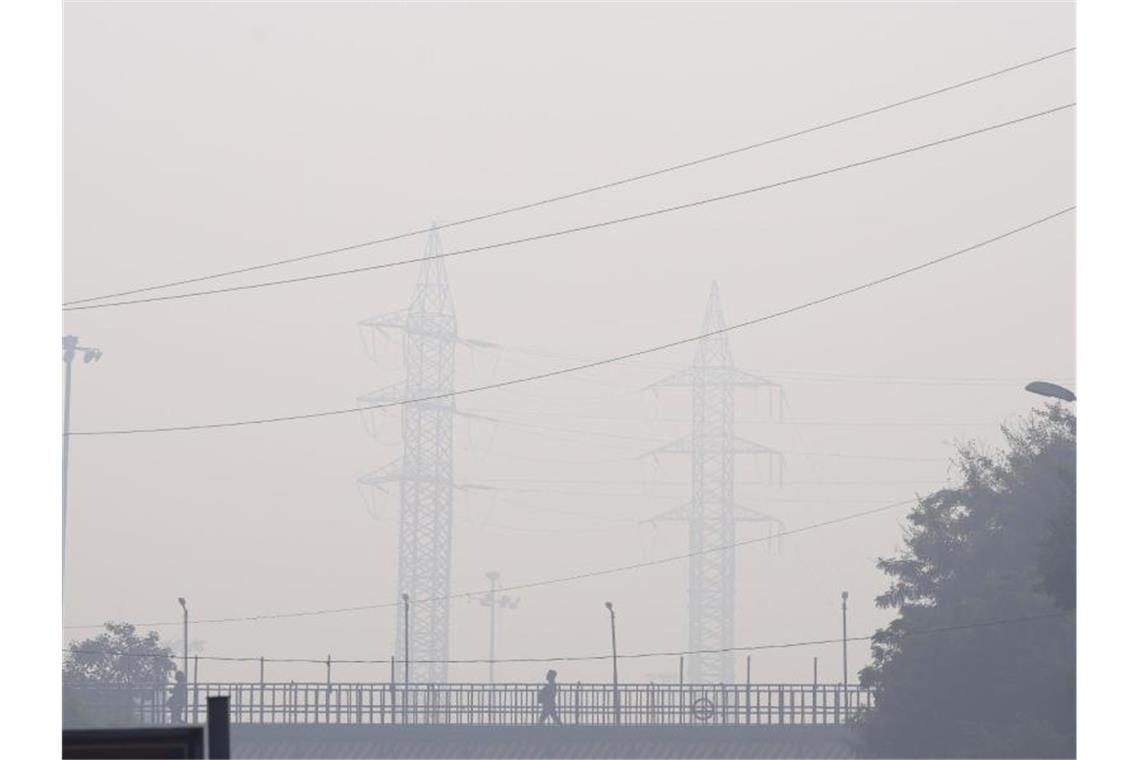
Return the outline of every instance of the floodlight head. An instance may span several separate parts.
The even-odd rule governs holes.
[[[489,571],[486,573],[486,577],[493,582],[498,580],[500,577],[500,573],[497,571]]]
[[[606,608],[612,612],[613,610],[613,606],[611,602],[609,601],[604,602]]]
[[[408,602],[410,598],[408,592],[407,594],[406,592],[402,594],[402,598],[406,604]]]
[[[184,597],[178,597],[178,601],[181,607],[185,610],[186,608],[186,601]]]
[[[93,349],[86,349],[84,355],[83,361],[86,363],[96,362],[100,360],[102,354],[101,350],[92,348]]]
[[[841,598],[845,601],[847,600],[849,595],[847,591],[843,591],[841,595]]]
[[[1059,399],[1067,402],[1071,402],[1076,400],[1075,394],[1070,390],[1062,386],[1052,383],[1041,381],[1035,381],[1025,385],[1025,390],[1040,395]]]

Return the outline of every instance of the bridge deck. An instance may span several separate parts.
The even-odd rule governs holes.
[[[303,725],[233,725],[231,732],[233,758],[695,758],[855,758],[852,733],[844,726],[741,726],[631,727],[597,726],[468,727]]]

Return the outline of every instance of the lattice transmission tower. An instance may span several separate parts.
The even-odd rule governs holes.
[[[394,597],[402,611],[401,594],[408,593],[412,600],[444,598],[450,591],[454,483],[453,436],[454,397],[449,396],[401,405],[402,458],[360,479],[360,484],[384,490],[391,484],[399,483],[398,582]],[[457,322],[443,259],[430,258],[442,252],[440,237],[434,228],[429,234],[410,307],[360,322],[362,327],[383,334],[390,329],[402,330],[404,380],[357,399],[363,406],[447,394],[453,392]],[[408,619],[410,679],[419,683],[446,682],[450,607],[447,600],[411,603]],[[403,660],[405,649],[404,620],[397,616],[395,657]]]
[[[767,522],[770,530],[781,525],[777,518],[736,504],[734,489],[736,455],[746,453],[763,455],[783,467],[779,452],[735,435],[736,389],[741,386],[769,386],[769,392],[780,390],[774,383],[735,368],[726,332],[708,335],[725,326],[717,285],[714,281],[706,306],[702,331],[693,365],[657,383],[655,387],[684,387],[692,390],[692,432],[652,453],[687,453],[691,455],[691,501],[657,518],[688,521],[690,551],[688,601],[690,650],[723,649],[734,646],[735,608],[735,550],[707,551],[713,548],[735,543],[737,521]],[[734,655],[730,652],[707,652],[691,656],[686,676],[693,683],[734,683]]]

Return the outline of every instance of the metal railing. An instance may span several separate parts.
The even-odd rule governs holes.
[[[538,684],[480,684],[476,683],[410,684],[335,682],[233,683],[191,684],[181,720],[196,724],[205,720],[207,696],[229,695],[233,723],[512,726],[533,725],[539,721]],[[735,725],[842,725],[874,703],[870,690],[855,686],[798,684],[621,684],[617,692],[619,709],[615,712],[613,684],[560,683],[555,702],[562,725],[594,726],[619,724],[628,726]],[[164,724],[172,722],[171,687],[64,685],[64,703],[79,722],[91,725]]]

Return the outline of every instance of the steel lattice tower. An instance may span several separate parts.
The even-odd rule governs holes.
[[[735,550],[707,551],[714,547],[732,545],[736,540],[736,521],[753,521],[779,525],[778,519],[737,505],[734,492],[736,454],[753,453],[779,458],[778,452],[735,436],[735,391],[738,386],[776,386],[769,381],[734,368],[727,333],[709,334],[725,328],[717,284],[713,283],[706,307],[701,338],[693,365],[656,384],[660,387],[690,387],[692,400],[692,433],[656,451],[691,454],[691,502],[659,518],[688,521],[690,551],[694,553],[689,562],[689,650],[724,649],[734,646],[735,600]],[[686,676],[694,683],[734,683],[734,655],[730,652],[711,652],[692,655]]]
[[[359,480],[363,484],[383,489],[386,484],[398,481],[400,489],[397,606],[396,658],[403,660],[405,648],[402,593],[408,593],[411,599],[440,599],[410,604],[409,626],[410,679],[415,682],[446,682],[450,604],[443,599],[450,593],[451,551],[454,489],[453,458],[453,397],[448,397],[402,405],[402,458]],[[361,322],[361,326],[375,330],[402,329],[404,381],[358,399],[364,405],[437,396],[453,392],[455,346],[458,339],[456,317],[443,260],[434,257],[443,251],[438,232],[433,229],[429,234],[410,307]]]

